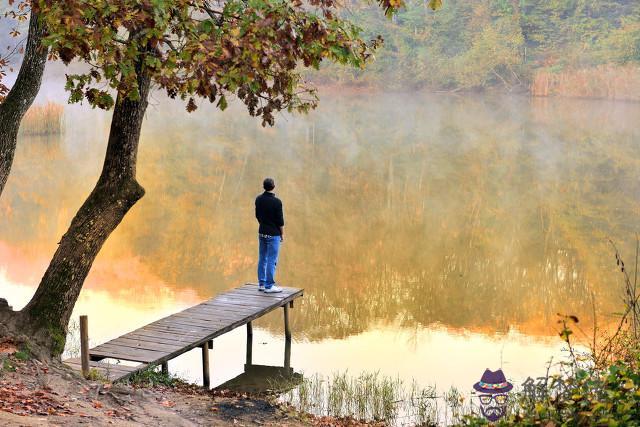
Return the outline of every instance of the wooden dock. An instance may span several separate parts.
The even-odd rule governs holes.
[[[203,370],[203,382],[205,387],[209,387],[209,351],[213,344],[213,339],[243,325],[247,325],[247,344],[246,355],[247,363],[251,364],[252,348],[252,321],[280,307],[284,308],[285,349],[290,349],[291,335],[288,312],[296,298],[303,296],[303,289],[283,287],[283,292],[271,294],[257,291],[257,284],[246,284],[223,293],[205,302],[161,319],[112,340],[89,349],[90,367],[112,381],[121,380],[151,366],[161,366],[163,371],[168,372],[168,361],[197,347],[202,348]],[[139,363],[135,366],[102,362],[105,358]],[[81,360],[76,358],[63,361],[74,369],[81,369]],[[288,358],[285,352],[285,364],[288,368]]]

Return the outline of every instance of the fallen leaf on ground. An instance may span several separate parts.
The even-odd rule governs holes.
[[[14,343],[8,342],[2,342],[4,343],[0,343],[0,354],[8,354],[10,355],[16,353],[18,350]]]

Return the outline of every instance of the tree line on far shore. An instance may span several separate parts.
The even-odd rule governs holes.
[[[362,27],[367,38],[381,33],[384,39],[384,46],[376,55],[376,61],[365,71],[339,68],[329,65],[311,76],[323,82],[360,84],[396,88],[419,87],[445,91],[476,90],[497,87],[513,90],[529,90],[538,73],[563,73],[602,66],[640,66],[640,3],[633,0],[486,0],[482,1],[448,0],[437,13],[424,6],[424,2],[412,0],[391,20],[385,18],[381,11],[370,5],[350,5],[349,15],[354,22]]]

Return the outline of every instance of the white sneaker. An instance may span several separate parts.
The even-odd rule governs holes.
[[[282,289],[279,287],[275,285],[274,285],[270,288],[265,288],[264,291],[266,293],[277,293],[282,292]]]
[[[259,284],[258,286],[258,290],[261,292],[262,292],[266,289],[265,288],[263,284]]]

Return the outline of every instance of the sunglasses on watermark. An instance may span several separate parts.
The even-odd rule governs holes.
[[[512,390],[513,384],[508,382],[502,370],[493,371],[486,369],[481,378],[473,387],[479,394],[480,407],[482,415],[490,422],[495,422],[504,416],[506,412],[508,397],[508,392]]]

